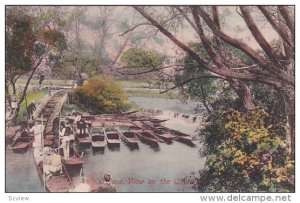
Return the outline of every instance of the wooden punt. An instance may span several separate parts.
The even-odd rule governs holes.
[[[86,130],[86,133],[84,133],[80,134],[80,130],[77,128],[75,136],[76,141],[81,145],[89,145],[91,144],[91,140],[88,130]]]
[[[135,132],[130,130],[130,127],[124,126],[119,127],[121,128],[116,128],[120,135],[122,141],[126,143],[126,144],[135,145],[133,144],[137,145],[139,143],[139,139]]]
[[[105,132],[104,130],[105,134],[107,143],[107,145],[114,146],[120,146],[120,136],[118,131],[114,128],[110,127],[111,128],[105,128]]]
[[[62,155],[62,161],[65,165],[73,167],[81,167],[84,162],[85,164],[85,162],[81,156],[74,150],[72,149],[74,148],[70,148],[70,155],[69,159],[64,159],[63,156],[63,150],[60,150],[60,154]]]
[[[153,130],[152,128],[154,135],[155,135],[160,138],[164,140],[168,143],[172,143],[173,135],[169,132],[165,130],[161,129],[158,129],[154,128]]]
[[[34,139],[31,137],[20,137],[18,138],[12,143],[11,148],[14,153],[25,153],[31,145],[33,143]]]
[[[104,148],[106,145],[106,141],[105,137],[104,128],[102,127],[92,127],[90,132],[90,136],[92,144],[92,147],[95,148]]]
[[[62,173],[55,174],[51,176],[48,180],[45,181],[45,189],[49,192],[69,192],[72,187],[73,189],[73,183],[71,178],[68,174],[63,164],[63,168]],[[40,178],[43,183],[44,183],[43,168],[43,161],[40,161],[37,165],[36,163],[37,170]]]
[[[154,147],[158,147],[159,146],[158,141],[159,143],[159,139],[156,138],[158,137],[156,137],[151,133],[149,131],[145,131],[143,132],[138,133],[136,134],[140,137],[141,141],[142,141]]]

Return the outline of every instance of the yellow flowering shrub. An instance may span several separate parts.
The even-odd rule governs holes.
[[[272,192],[286,192],[294,190],[294,163],[290,158],[287,142],[284,133],[280,133],[285,131],[285,126],[281,124],[266,125],[265,121],[268,116],[267,112],[262,108],[257,108],[245,113],[231,110],[224,115],[224,136],[216,135],[216,137],[222,137],[222,141],[218,143],[218,145],[206,143],[207,156],[207,168],[203,173],[209,174],[211,180],[200,178],[199,183],[199,189],[203,191],[243,192],[269,191]],[[206,134],[205,136],[215,136]]]
[[[74,91],[75,96],[80,103],[83,104],[89,108],[95,113],[111,113],[120,111],[124,108],[127,101],[127,97],[125,93],[121,87],[115,82],[111,79],[98,76],[95,76],[85,81],[82,86],[77,87]]]

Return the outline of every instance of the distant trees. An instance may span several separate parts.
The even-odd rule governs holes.
[[[89,76],[93,76],[97,75],[101,73],[100,64],[100,59],[95,56],[88,53],[78,52],[79,53],[74,53],[70,51],[68,51],[59,56],[52,56],[51,62],[52,60],[53,64],[53,70],[58,73],[63,77],[67,79],[79,80],[80,76],[81,73],[85,73],[89,75]]]
[[[12,88],[12,93],[16,99],[16,108],[13,108],[7,123],[9,125],[15,125],[17,121],[17,118],[21,103],[25,99],[28,87],[32,77],[44,59],[50,55],[50,52],[61,51],[67,47],[63,33],[51,27],[41,27],[37,31],[35,24],[34,17],[24,12],[23,8],[15,7],[7,7],[6,12],[6,20],[5,31],[6,38],[5,51],[5,57],[6,61],[5,68],[6,78],[5,83],[6,97],[8,102],[11,102],[11,96],[10,85]],[[28,73],[29,76],[24,87],[20,91],[20,95],[17,95],[15,84],[21,76]]]
[[[74,95],[76,100],[80,103],[84,105],[94,113],[112,113],[121,112],[125,108],[126,100],[127,102],[127,97],[125,93],[121,87],[113,79],[97,76],[95,76],[85,81],[82,86],[77,87],[74,91]]]
[[[164,84],[164,82],[169,80],[172,76],[165,71],[167,69],[173,67],[173,65],[166,65],[166,57],[160,53],[154,50],[147,50],[140,48],[130,48],[125,51],[121,57],[121,63],[122,67],[117,70],[117,72],[128,77],[128,76],[132,78],[139,79],[143,79],[147,81],[150,88],[154,80],[157,80],[156,85],[160,86]]]
[[[121,62],[125,63],[126,64],[126,68],[131,69],[150,70],[156,70],[163,65],[163,57],[157,52],[153,50],[147,50],[147,51],[140,48],[131,48],[124,52],[124,53],[121,58]]]

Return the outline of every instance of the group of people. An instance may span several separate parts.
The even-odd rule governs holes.
[[[55,150],[49,147],[44,147],[43,144],[43,133],[45,126],[34,121],[34,122],[29,124],[29,132],[33,133],[34,137],[34,141],[32,145],[33,149],[33,153],[37,163],[42,163],[43,165],[43,169],[45,173],[46,177],[46,179],[49,179],[53,173],[60,173],[62,170],[61,156],[57,153],[56,154]]]
[[[33,151],[36,161],[43,164],[43,169],[45,173],[46,179],[47,181],[52,175],[56,175],[62,173],[62,158],[60,155],[58,150],[61,148],[63,149],[63,158],[67,161],[70,157],[70,143],[74,138],[73,129],[71,125],[68,121],[64,121],[60,122],[59,136],[60,140],[60,145],[57,150],[50,147],[43,147],[43,133],[45,126],[35,121],[30,120],[29,123],[29,129],[28,127],[29,132],[33,133],[34,137],[33,147]],[[105,173],[104,178],[104,182],[100,184],[98,192],[116,192],[116,188],[111,182],[111,175]],[[80,114],[75,116],[75,121],[79,130],[80,130],[80,134],[85,133],[88,128],[88,123],[84,121],[84,120]],[[84,178],[82,178],[80,183],[69,192],[91,192],[91,189]]]

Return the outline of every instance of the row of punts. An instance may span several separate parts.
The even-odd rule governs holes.
[[[138,146],[140,142],[150,145],[152,147],[159,147],[160,142],[170,144],[174,141],[178,141],[186,144],[192,146],[196,145],[196,140],[193,136],[174,130],[173,130],[161,125],[165,120],[150,118],[146,116],[133,113],[132,115],[128,114],[121,114],[110,116],[95,116],[87,115],[83,116],[87,123],[85,132],[81,133],[75,121],[74,116],[67,116],[65,119],[72,125],[72,134],[74,134],[74,142],[83,146],[92,146],[93,149],[103,149],[106,147],[120,147],[121,141],[122,141],[129,146]],[[43,170],[43,161],[35,157],[37,170],[42,181],[45,182],[45,187],[48,192],[68,192],[77,185],[79,181],[77,176],[70,175],[71,171],[79,169],[80,170],[85,162],[83,155],[76,152],[71,145],[70,150],[70,155],[68,159],[63,159],[63,150],[59,147],[57,152],[62,158],[62,169],[59,173],[53,174],[46,182]],[[17,153],[22,153],[29,149],[34,141],[34,137],[25,129],[18,132],[19,134],[11,145],[12,150]],[[95,192],[99,186],[95,179],[91,176],[86,175],[87,184],[89,184],[92,192]],[[49,141],[54,139],[54,136],[46,135],[44,141],[44,146],[53,146],[54,141]],[[50,100],[46,107],[51,108],[55,108],[55,102]],[[49,109],[44,111],[51,113]]]
[[[80,134],[78,130],[76,131],[75,138],[79,144],[84,145],[91,145],[95,149],[100,148],[104,148],[105,146],[112,147],[119,147],[122,140],[125,144],[132,146],[138,145],[140,141],[147,144],[151,145],[153,147],[158,147],[160,143],[164,143],[171,144],[173,140],[184,143],[188,145],[192,146],[196,145],[197,141],[195,137],[175,130],[170,129],[161,125],[153,124],[152,122],[140,121],[132,121],[127,123],[123,122],[116,123],[98,122],[92,123],[91,127],[84,133]]]
[[[157,119],[153,122],[145,119],[140,119],[128,122],[112,122],[108,120],[102,121],[98,121],[92,122],[90,126],[87,129],[85,133],[80,133],[80,131],[76,124],[73,125],[73,130],[76,142],[81,145],[86,146],[91,145],[95,149],[99,149],[107,147],[118,147],[121,141],[129,145],[137,145],[141,141],[154,147],[159,145],[159,143],[165,143],[170,144],[174,141],[172,140],[184,143],[188,145],[193,146],[198,142],[195,137],[166,127],[159,124],[166,121]],[[21,153],[25,152],[31,145],[34,140],[33,136],[29,132],[24,130],[18,138],[11,145],[11,149],[16,153]],[[74,157],[78,157],[80,155],[74,155]]]

